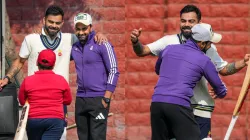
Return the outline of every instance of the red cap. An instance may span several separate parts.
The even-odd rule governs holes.
[[[39,63],[41,65],[50,67],[55,65],[56,57],[55,53],[51,50],[50,49],[46,49],[46,50],[41,51],[38,56],[37,63]]]

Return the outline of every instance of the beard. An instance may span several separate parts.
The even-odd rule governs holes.
[[[50,37],[50,38],[54,38],[60,30],[58,27],[53,27],[45,25],[45,27],[44,27],[46,31]]]
[[[187,39],[191,38],[192,34],[191,27],[187,26],[185,26],[181,27],[180,31],[181,29],[181,34]],[[185,30],[189,30],[190,31],[185,31]]]
[[[82,34],[84,35],[80,35],[78,34],[77,36],[78,40],[82,43],[80,44],[85,44],[88,39],[88,35]]]

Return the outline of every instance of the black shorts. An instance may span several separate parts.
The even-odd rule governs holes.
[[[176,138],[178,140],[200,140],[200,132],[199,127],[194,117],[192,108],[187,107],[173,104],[164,103],[156,102],[152,102],[151,105],[151,122],[152,136],[152,140],[168,140],[172,138]]]

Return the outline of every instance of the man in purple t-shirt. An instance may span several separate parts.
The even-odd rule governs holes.
[[[218,98],[223,98],[226,94],[227,89],[222,82],[214,65],[204,53],[210,47],[211,43],[218,43],[222,38],[220,34],[213,33],[211,26],[208,24],[201,23],[192,27],[192,37],[184,44],[170,45],[161,51],[155,67],[156,73],[159,74],[159,79],[152,97],[151,114],[152,140],[159,140],[168,139],[174,136],[176,139],[195,140],[201,140],[199,127],[195,120],[192,109],[190,106],[190,99],[193,95],[193,89],[198,81],[204,76],[213,88]]]

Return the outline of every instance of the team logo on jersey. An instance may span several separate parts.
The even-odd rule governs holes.
[[[62,56],[62,52],[59,48],[58,55],[58,56]]]

